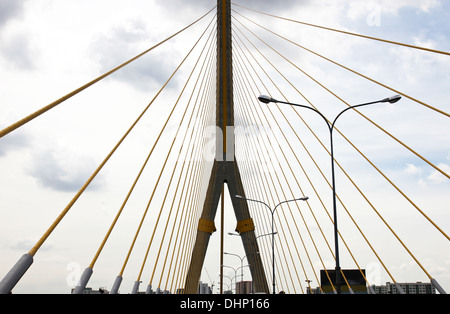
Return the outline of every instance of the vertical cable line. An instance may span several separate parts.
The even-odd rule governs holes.
[[[33,257],[37,251],[42,245],[51,233],[67,213],[76,201],[81,195],[110,158],[136,125],[144,115],[153,103],[156,98],[157,98],[173,77],[190,54],[190,52],[183,60],[152,100],[131,126],[104,160],[96,170],[63,211],[58,217],[48,230],[43,236],[30,251],[29,254]]]
[[[272,152],[276,159],[275,162],[280,163],[277,156],[276,152],[274,150],[274,146],[270,140],[270,136],[265,129],[264,131],[269,142],[268,143],[267,147],[271,148]],[[261,118],[257,113],[260,123],[256,122],[255,112],[252,110],[247,110],[248,114],[252,116],[254,120],[256,125],[263,125]],[[285,215],[285,211],[281,211],[281,213],[285,219],[291,239],[293,239],[292,232]],[[246,86],[247,95],[247,99],[253,99],[249,96],[248,87],[248,82],[243,82],[239,85]],[[291,250],[289,245],[286,245],[292,262],[293,262],[293,258]],[[298,281],[300,281],[295,263],[293,263],[295,273],[296,273]],[[246,76],[240,72],[238,68],[238,73],[240,74],[241,80],[244,80],[243,75]],[[286,244],[289,244],[284,233],[283,232],[283,236]],[[282,167],[281,170],[286,181],[288,183]],[[255,108],[252,106],[246,106],[246,108],[251,109]],[[283,198],[287,200],[287,198],[283,191]],[[278,182],[281,187],[281,183],[277,175]],[[291,189],[292,197],[295,197]],[[281,224],[281,219],[279,223],[283,226],[286,224]],[[295,242],[294,243],[295,249],[297,249]],[[277,216],[280,216],[279,212],[277,212]],[[289,270],[291,269],[288,267],[286,268]],[[291,277],[291,283],[292,281],[292,274]],[[290,211],[290,207],[288,206],[288,207]],[[298,249],[297,254],[298,256]],[[295,285],[294,290],[295,292]],[[237,65],[240,66],[240,64]]]
[[[239,84],[237,80],[235,80],[235,88],[237,92],[235,96],[235,100],[239,103],[239,101],[243,103],[239,94],[241,89]],[[261,211],[256,211],[256,214],[251,216],[256,217],[256,221],[260,221],[261,217]],[[263,281],[264,279],[265,273],[261,271],[258,275],[258,280]],[[251,173],[252,171],[250,167],[249,171],[244,170],[243,178],[247,177],[247,173]],[[243,156],[243,160],[248,160],[249,163],[254,159],[247,159],[248,151],[246,151],[246,155]],[[266,222],[264,223],[257,223],[257,225],[267,226],[271,224]],[[246,194],[249,194],[250,188],[244,186],[244,190],[247,191]],[[253,195],[260,194],[260,186],[257,193],[253,192]],[[268,266],[268,262],[265,255],[262,257],[266,259],[264,261]],[[262,209],[267,216],[266,208],[262,208]],[[261,234],[268,234],[265,229]],[[237,191],[242,195],[245,193],[242,191]],[[251,145],[245,145],[246,149]],[[245,164],[241,164],[245,167],[243,168],[246,169]],[[267,266],[267,270],[272,268]],[[244,180],[243,185],[247,183]],[[235,112],[239,114],[239,110]],[[266,247],[266,243],[264,243],[264,247]],[[238,120],[240,115],[237,115]],[[263,167],[258,168],[263,170]],[[255,172],[259,174],[259,171]],[[239,200],[242,202],[245,200]],[[234,166],[237,167],[237,164]],[[261,250],[260,253],[261,256]],[[250,211],[249,214],[250,216]]]
[[[175,136],[165,160],[158,178],[146,208],[142,221],[143,221],[147,213],[154,196],[159,183],[161,178],[164,171],[170,155],[176,141],[176,135]],[[203,48],[202,52],[196,62],[196,63],[176,101],[174,108],[174,110],[181,98],[198,64],[201,56],[205,50],[206,44]],[[142,264],[141,270],[139,274],[137,282],[139,282],[142,274],[143,270],[148,254],[156,229],[156,226],[152,235],[151,240],[149,244],[147,252],[145,255],[144,260]],[[213,18],[210,23],[193,47],[191,51],[196,47],[199,42],[203,37],[211,24],[214,20]],[[181,119],[183,120],[187,112],[189,105],[188,103]],[[157,220],[156,225],[157,225],[161,216],[162,210],[161,207]],[[163,203],[165,202],[167,196],[168,190],[167,188]],[[181,123],[177,130],[176,134],[177,136],[179,132],[181,127]],[[170,182],[172,181],[175,170],[175,167],[170,180]],[[171,113],[173,113],[173,109]]]
[[[273,146],[270,140],[270,136],[268,135],[266,131],[264,131],[269,141],[269,145],[264,145],[265,148],[266,146],[266,151],[271,155],[269,151],[272,150],[273,152]],[[261,125],[261,123],[256,122],[255,114],[251,112],[249,112],[245,114],[253,116],[254,125]],[[288,248],[289,254],[291,258],[291,261],[293,261],[292,253],[291,253],[289,245],[285,246]],[[286,238],[284,230],[281,234],[283,235],[285,242],[288,243],[287,239]],[[290,226],[287,224],[288,229],[292,239],[292,234]],[[288,266],[287,268],[290,275],[291,281],[292,283],[292,274],[290,273],[290,269]],[[273,179],[271,173],[272,172],[269,172],[272,182],[272,187],[274,184]],[[275,175],[277,178],[279,184],[281,185],[280,179],[279,179],[277,174],[275,172]],[[294,269],[296,274],[298,279],[298,273],[294,263]],[[240,86],[245,86],[246,84],[241,82]],[[284,250],[284,246],[282,246],[283,254],[285,257]],[[284,229],[284,224],[281,224],[281,228]],[[283,191],[284,200],[285,198],[286,200],[286,196]],[[283,210],[282,216],[286,217]],[[281,214],[277,213],[277,217]],[[240,71],[238,71],[238,74],[240,74]],[[252,107],[246,106],[244,106],[250,108]],[[273,155],[275,155],[276,157],[275,151]],[[276,161],[279,163],[278,159]],[[295,287],[294,285],[294,289],[295,291]],[[285,175],[284,178],[286,179]],[[297,253],[298,255],[298,250]]]
[[[199,142],[203,135],[204,127],[204,123],[206,120],[207,113],[202,116],[197,116],[198,125],[193,129],[197,134],[195,137],[194,143],[192,146],[189,141],[188,147],[191,151],[191,158],[187,157],[189,152],[187,149],[186,155],[186,159],[182,162],[185,163],[189,159],[188,167],[185,178],[183,184],[181,195],[179,201],[178,208],[181,208],[181,202],[183,199],[182,195],[186,194],[184,193],[188,177],[188,173],[191,173],[194,165],[191,159],[193,155],[193,162],[199,160],[199,152],[201,152],[201,145],[197,142]],[[209,66],[209,75],[205,84],[202,97],[206,97],[207,93],[206,87],[211,77],[212,68],[213,68],[211,60],[210,59]],[[172,254],[171,262],[170,263],[166,282],[165,287],[167,289],[168,282],[170,274],[174,257],[174,254]],[[174,246],[173,251],[175,254],[175,248],[178,241],[179,232],[181,228],[178,227]],[[211,106],[208,106],[207,101],[203,101],[206,113],[210,110]],[[180,221],[185,212],[185,206],[183,206],[182,213],[180,217]],[[175,230],[175,221],[174,226],[172,230],[172,235]],[[172,287],[169,289],[172,290]],[[179,211],[178,209],[177,215]],[[210,55],[213,56],[213,54]]]
[[[247,137],[245,133],[244,136],[240,137],[239,134],[236,134],[236,159],[242,174],[244,190],[245,190],[247,195],[256,195],[260,198],[261,188],[255,190],[253,183],[250,177],[252,177],[252,170],[250,164],[255,161],[249,157],[249,147],[252,147],[247,142]],[[268,234],[266,227],[268,225],[267,221],[265,222],[261,222],[263,218],[261,218],[262,214],[262,210],[253,211],[252,217],[255,217],[255,226],[262,226],[262,230],[259,231],[261,235]],[[267,249],[267,243],[263,238],[263,242],[262,251],[260,245],[260,254],[262,257],[263,264],[268,265],[263,267],[270,270],[268,273],[271,271],[271,267],[267,266],[269,265],[267,254],[263,254],[263,251],[270,251]],[[238,126],[240,120],[241,121],[238,102],[237,103],[235,114],[236,112],[236,126]],[[239,87],[235,86],[237,93],[235,96],[236,100],[239,96]],[[242,150],[239,149],[240,145],[238,145],[243,142],[245,142],[243,145],[244,149]],[[259,276],[265,276],[265,272],[261,270],[262,274]],[[260,172],[257,170],[256,175],[260,176]],[[261,204],[256,204],[256,206],[261,206]],[[242,125],[242,130],[244,127]],[[251,204],[252,206],[255,204]]]
[[[243,156],[243,160],[247,160],[248,163],[256,161],[260,166],[258,166],[258,170],[255,174],[261,177],[261,173],[265,173],[266,171],[262,165],[261,158],[259,154],[253,154],[259,157],[256,159],[252,158],[248,158],[249,150],[253,151],[255,145],[254,141],[249,141],[248,136],[252,137],[253,137],[253,133],[249,132],[245,132],[247,136],[244,136],[243,140],[247,142],[245,145],[245,151],[246,155]],[[258,224],[263,227],[262,234],[267,234],[271,231],[267,230],[267,228],[270,224],[270,219],[266,210],[259,204],[255,204],[260,210],[255,211],[257,218],[265,220],[263,222]],[[241,120],[245,123],[243,115],[240,110],[240,105],[235,106],[235,113],[237,119],[241,118]],[[265,191],[266,189],[266,185],[262,184],[257,185],[258,186],[257,193],[253,192],[255,195],[261,193],[261,185]],[[250,176],[254,175],[255,171],[254,173],[251,164],[246,172]],[[265,268],[269,269],[269,275],[272,270],[272,268],[268,266]],[[239,94],[240,88],[236,85],[236,90]],[[267,243],[265,240],[263,248],[267,248]],[[248,123],[246,130],[250,130]],[[268,260],[265,264],[269,265]],[[270,249],[265,249],[266,251],[270,251]],[[262,179],[258,182],[263,182]],[[249,190],[247,190],[248,195]],[[267,191],[265,193],[267,196]]]
[[[188,214],[185,217],[182,229],[180,235],[185,235],[182,239],[177,251],[177,255],[175,264],[178,265],[176,273],[173,275],[170,289],[172,290],[173,285],[177,286],[181,286],[181,282],[184,282],[186,274],[187,261],[189,260],[194,235],[193,234],[194,224],[195,206],[185,206],[192,203],[192,198],[195,197],[195,191],[199,190],[198,188],[202,183],[201,174],[203,170],[205,162],[202,155],[199,154],[203,152],[205,140],[204,135],[207,118],[213,110],[212,109],[211,101],[204,100],[204,102],[208,104],[207,114],[205,115],[201,129],[200,138],[203,138],[197,157],[193,162],[190,160],[192,172],[189,178],[189,182],[188,186],[191,186],[188,193],[184,193],[183,212],[186,207],[190,207]],[[207,93],[210,100],[212,93],[211,89],[216,87],[211,83],[213,80],[213,71],[211,66],[210,75],[208,79],[210,86]],[[183,256],[180,256],[180,252],[182,252]],[[200,162],[194,162],[197,160]]]
[[[142,218],[140,223],[137,229],[136,233],[124,262],[124,263],[120,272],[120,276],[122,275],[127,264],[132,251],[141,228],[145,217],[148,211],[149,206],[153,197],[157,186],[161,178],[162,171],[159,176],[155,185],[154,189]],[[163,133],[171,117],[177,106],[178,102],[177,100],[170,114],[158,136],[151,150],[151,154],[152,153]],[[196,42],[189,52],[185,57],[178,67],[176,72],[186,60],[200,41],[204,35],[214,19],[212,19],[210,23]],[[167,162],[167,157],[164,164],[165,165]],[[171,76],[173,77],[175,73]],[[169,82],[166,82],[166,86],[167,84]]]
[[[156,145],[158,142],[162,134],[162,130],[155,143],[149,153],[133,183],[115,218],[110,227],[105,237],[98,250],[89,267],[93,268],[99,256],[107,241],[117,222],[127,202],[131,195],[141,176],[147,164],[151,157]],[[123,272],[120,272],[120,276],[122,276]],[[167,126],[167,121],[166,124]]]
[[[201,76],[200,74],[203,74],[201,85],[203,84],[207,71],[203,72],[203,69],[208,59],[205,57],[204,61],[200,70],[200,72],[190,97],[188,103],[188,107],[194,95],[195,89],[197,85],[200,80]],[[174,198],[169,212],[162,238],[164,240],[168,225],[172,212],[173,207],[181,179],[181,175],[180,174],[176,187],[174,194]],[[193,110],[188,123],[186,131],[183,138],[181,146],[178,153],[178,156],[181,156],[182,148],[183,150],[184,143],[187,137],[189,128],[195,115]],[[160,246],[156,259],[154,268],[151,277],[150,281],[150,285],[152,284],[154,276],[164,241],[161,241]],[[168,187],[165,194],[163,203],[161,206],[161,212],[162,212],[166,198],[168,194],[169,190],[175,171],[179,164],[178,162],[177,162],[169,182]],[[152,241],[157,228],[158,223],[157,222],[152,236]],[[211,43],[205,56],[208,56],[211,48]],[[179,132],[180,128],[178,128],[175,138],[177,137]],[[183,162],[183,166],[181,172],[182,173],[185,164]],[[197,115],[200,107],[198,105]],[[190,136],[189,145],[192,139]],[[161,279],[158,286],[160,288]],[[184,115],[182,119],[184,119]]]
[[[248,102],[248,97],[246,100],[242,100],[242,103],[244,103]],[[242,74],[241,76],[240,71],[238,71],[239,76],[237,77],[242,77]],[[265,199],[265,197],[258,196],[262,199]],[[239,84],[241,86],[245,84]],[[237,64],[240,65],[239,61]],[[267,192],[265,193],[266,195],[267,197]],[[237,56],[239,57],[239,53]],[[257,194],[253,192],[255,195]],[[272,199],[273,201],[273,197],[272,195]],[[239,52],[238,49],[237,52]],[[246,97],[244,96],[243,96],[241,97]],[[249,127],[249,126],[250,125],[246,126]],[[262,180],[259,181],[262,182]],[[258,195],[260,194],[259,192]],[[245,116],[244,114],[243,116]],[[256,125],[258,125],[257,123]]]
[[[198,134],[195,136],[194,145],[188,144],[188,148],[190,148],[192,152],[191,157],[194,156],[194,160],[186,159],[182,162],[186,164],[186,160],[189,160],[187,169],[183,184],[181,195],[179,199],[178,208],[182,208],[180,219],[180,224],[183,217],[187,215],[185,213],[186,205],[185,201],[182,207],[181,204],[183,198],[182,196],[186,194],[185,190],[188,177],[189,177],[193,170],[194,166],[194,162],[198,160],[199,156],[199,152],[201,152],[201,145],[198,144],[198,141],[202,138],[204,127],[204,125],[199,125],[194,129]],[[176,246],[179,244],[179,237],[181,228],[180,225],[177,229],[177,233],[175,236],[175,243],[173,249],[173,253],[171,258],[166,281],[165,289],[167,289],[169,279],[175,255]],[[207,111],[211,108],[205,100],[204,103]],[[171,236],[175,230],[175,221]],[[175,276],[173,273],[172,278],[172,283]],[[187,154],[190,151],[186,151],[186,158],[188,158]],[[169,289],[172,292],[172,284]],[[212,66],[210,66],[210,71],[211,73]],[[203,122],[206,120],[203,116]],[[179,210],[176,212],[178,216],[178,214]],[[199,123],[202,123],[200,120]],[[179,250],[176,251],[179,253]],[[167,253],[166,259],[168,255]],[[186,200],[186,198],[183,199]]]
[[[321,228],[316,218],[316,222],[318,226],[321,231],[324,238],[331,252],[331,249],[326,238],[323,233]],[[322,204],[329,217],[330,217],[328,211],[327,213],[326,208],[322,201]],[[290,147],[294,155],[295,157],[296,155],[297,154],[293,151],[292,147]],[[320,257],[320,255],[318,252],[316,244],[315,247],[317,252],[319,255]],[[311,207],[310,209],[311,211],[314,217],[315,217],[313,212],[312,211]],[[302,164],[299,162],[297,156],[296,158],[300,165]],[[312,181],[308,181],[312,184],[313,189],[314,187],[311,182]],[[267,76],[267,74],[263,69],[263,71]],[[272,80],[272,83],[276,86],[274,82]],[[298,136],[299,135],[296,135],[299,140],[300,140]],[[320,196],[318,194],[318,196],[320,200]],[[258,77],[259,77],[257,74],[255,75]],[[260,78],[261,82],[263,81]],[[295,130],[293,130],[295,134]],[[269,111],[271,112],[270,108]],[[311,156],[310,156],[311,158],[313,157]],[[274,119],[276,122],[275,118]],[[315,163],[314,159],[313,160]],[[273,114],[272,115],[273,117]],[[291,127],[292,129],[292,126]],[[320,171],[320,168],[319,169]],[[306,172],[305,173],[306,175]],[[317,192],[316,193],[317,195]],[[314,241],[313,242],[314,244]],[[327,274],[328,276],[328,273]]]
[[[301,191],[303,190],[297,179],[287,158],[282,149],[281,152],[287,165],[288,165],[290,171],[297,184],[297,185]],[[294,196],[295,197],[291,187],[284,171],[282,167],[281,170],[286,183],[293,197]],[[298,205],[296,203],[298,211],[304,223],[305,227],[310,235],[311,236],[310,232],[301,210],[300,209]],[[294,218],[292,214],[291,207],[287,204],[293,220],[300,236],[301,238],[301,236]],[[350,287],[347,280],[345,275],[341,269],[341,271],[342,275],[348,287],[350,288]],[[265,112],[262,112],[267,123],[269,123],[267,118],[264,113]],[[286,222],[288,222],[285,215],[283,210],[283,212],[282,213],[284,217]],[[347,246],[347,248],[352,256],[353,257],[352,253]],[[334,255],[330,248],[330,252],[334,257]],[[296,248],[295,242],[294,240],[293,242]],[[293,239],[292,234],[292,232],[291,234],[291,238]],[[304,195],[303,191],[301,195]],[[290,146],[289,142],[287,144]],[[281,183],[279,182],[279,183],[281,187]],[[291,232],[290,228],[288,230]],[[356,261],[354,262],[358,265]],[[286,195],[283,196],[286,198]],[[286,243],[287,245],[287,240]]]
[[[294,173],[293,172],[291,167],[282,149],[281,152],[290,169],[293,176],[296,181],[301,193],[304,195],[303,190],[300,185]],[[307,249],[306,248],[303,241],[303,237],[302,237],[297,224],[293,216],[290,206],[288,206],[290,215],[291,213],[292,221],[294,222],[298,235],[299,235],[305,249]],[[289,231],[292,239],[299,258],[302,266],[303,271],[304,269],[303,264],[299,255],[297,247],[296,242],[293,237],[291,229],[289,227]],[[287,179],[283,169],[281,168],[283,175],[293,197],[295,197],[295,196],[289,183]],[[308,228],[303,216],[303,215],[298,206],[298,204],[296,204],[298,209],[306,228],[307,228],[309,234],[311,235]],[[266,121],[267,122],[262,125],[269,125],[268,119],[267,118],[264,113],[264,112],[261,111],[263,114]],[[286,222],[288,222],[288,220],[285,215],[284,210],[282,213],[284,217]],[[254,97],[252,98],[249,96],[251,100],[250,103],[254,102]],[[261,118],[262,117],[259,117],[259,118],[261,122],[262,123]],[[250,106],[248,107],[252,108],[255,106]],[[275,121],[277,124],[279,128],[279,126],[277,121]],[[304,270],[304,272],[306,277],[306,273]],[[258,116],[261,116],[260,115],[258,112]],[[284,197],[286,198],[285,194]],[[295,263],[294,266],[295,268]]]

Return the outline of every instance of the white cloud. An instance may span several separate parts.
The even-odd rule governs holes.
[[[422,174],[422,169],[412,164],[408,163],[405,170],[406,173],[412,175],[418,175]]]
[[[435,184],[447,182],[449,180],[446,177],[436,170],[434,170],[427,178],[431,183],[435,183]],[[442,170],[444,172],[448,174],[450,174],[450,166],[446,164],[440,163],[442,164],[438,164],[438,168]]]

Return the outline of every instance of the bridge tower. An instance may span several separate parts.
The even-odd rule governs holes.
[[[201,216],[199,220],[196,240],[193,251],[185,285],[185,293],[196,294],[203,264],[210,237],[216,230],[214,222],[220,197],[224,190],[224,185],[228,187],[237,221],[236,231],[240,234],[247,259],[249,263],[254,286],[254,292],[263,292],[268,293],[268,287],[254,232],[255,227],[249,212],[246,201],[235,197],[237,195],[245,196],[238,166],[235,159],[234,150],[234,118],[233,95],[232,46],[231,21],[231,7],[230,0],[217,0],[217,55],[216,122],[217,130],[222,130],[216,134],[216,152]],[[222,244],[223,242],[223,229],[222,234]]]

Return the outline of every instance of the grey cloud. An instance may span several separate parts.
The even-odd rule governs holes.
[[[100,66],[103,73],[108,71],[140,53],[152,44],[157,43],[152,38],[152,32],[148,30],[144,21],[137,19],[124,22],[114,27],[106,34],[99,35],[91,44],[91,53]],[[125,82],[140,89],[148,90],[154,87],[161,87],[167,80],[176,67],[175,61],[173,59],[173,54],[161,53],[159,50],[143,56],[112,75],[111,78],[117,79]],[[139,51],[136,47],[145,47]]]
[[[35,67],[34,60],[37,54],[31,43],[31,38],[27,34],[23,33],[19,33],[14,35],[9,38],[2,41],[2,46],[0,50],[3,56],[8,62],[9,66],[12,66],[19,70],[30,69],[34,69]]]
[[[0,52],[7,62],[7,65],[21,70],[26,69],[34,69],[34,59],[36,56],[36,50],[32,47],[31,40],[32,39],[30,35],[24,31],[16,28],[12,28],[6,32],[6,28],[1,29],[9,22],[20,17],[22,15],[24,8],[24,4],[29,0],[0,0]]]
[[[16,131],[0,139],[0,157],[4,156],[9,152],[13,150],[17,150],[27,146],[28,144],[29,146],[30,139],[28,136],[23,133],[19,131]]]
[[[19,15],[22,11],[24,4],[27,0],[0,0],[0,27],[4,25],[10,20],[14,18]]]
[[[32,157],[32,160],[28,169],[28,174],[35,178],[37,181],[45,187],[58,191],[69,192],[74,192],[79,190],[90,176],[95,168],[93,160],[83,156],[79,156],[73,152],[59,148],[49,149],[45,151],[37,153]],[[96,181],[92,182],[90,186],[91,189],[98,189],[101,182],[96,177]]]

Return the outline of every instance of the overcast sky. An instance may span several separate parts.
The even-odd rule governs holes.
[[[28,252],[162,86],[214,16],[210,14],[198,24],[125,68],[21,128],[0,139],[0,256],[0,277],[5,275],[22,254]],[[122,1],[118,0],[0,0],[0,130],[86,83],[164,39],[203,15],[217,3],[213,0],[170,1],[146,0]],[[21,293],[69,293],[75,276],[89,264],[139,168],[191,69],[184,67],[169,85],[164,99],[156,104],[135,134],[101,172],[37,255],[34,263],[15,291]],[[288,38],[445,112],[449,112],[450,57],[338,34],[264,16],[235,6],[235,10]],[[235,0],[237,4],[292,19],[444,51],[450,51],[450,2],[443,0],[381,0],[359,1],[351,0],[285,1]],[[448,235],[450,230],[449,201],[450,184],[447,178],[368,124],[343,118],[338,126],[405,190]],[[336,154],[386,213],[432,274],[448,292],[450,288],[450,248],[447,241],[420,215],[339,136],[336,145]],[[366,110],[368,115],[446,173],[450,173],[450,135],[447,117],[404,97],[399,103]],[[242,31],[239,20],[260,34],[277,48],[352,104],[390,97],[393,92],[349,73],[269,34],[237,15],[234,24]],[[330,118],[344,108],[342,103],[302,75],[297,69],[274,57],[280,70],[296,83]],[[120,253],[105,255],[89,286],[111,288],[132,232],[126,237],[115,236],[110,252],[117,248]],[[388,258],[388,265],[400,282],[429,280],[404,253],[401,258]],[[201,280],[218,282],[218,260],[209,257]],[[137,223],[132,217],[141,213],[143,205],[136,202],[122,225],[133,231]],[[393,241],[383,225],[372,226],[369,218],[367,228],[380,235],[379,241]],[[245,255],[237,239],[229,237],[227,249]],[[137,275],[130,270],[123,284],[124,293],[130,290]],[[306,103],[294,90],[286,88],[286,95],[291,102]],[[327,128],[316,116],[304,114],[318,130]],[[145,182],[151,186],[161,163],[154,161],[154,169]],[[362,267],[369,268],[379,264],[372,256],[362,260]],[[343,195],[351,189],[340,173],[338,180]],[[274,56],[273,51],[247,33],[263,52]],[[228,202],[229,232],[233,231],[236,223]],[[327,156],[317,150],[319,160],[329,172]],[[384,274],[372,276],[381,284],[392,280]],[[210,253],[218,248],[218,235],[212,238]],[[319,204],[311,189],[306,191],[312,204]],[[149,188],[140,188],[141,199],[146,199]],[[348,192],[351,204],[358,209],[354,194]],[[237,260],[227,257],[226,263],[238,267]],[[279,99],[283,96],[273,88],[268,92]],[[333,268],[331,255],[325,264]],[[391,251],[402,249],[395,245]]]

